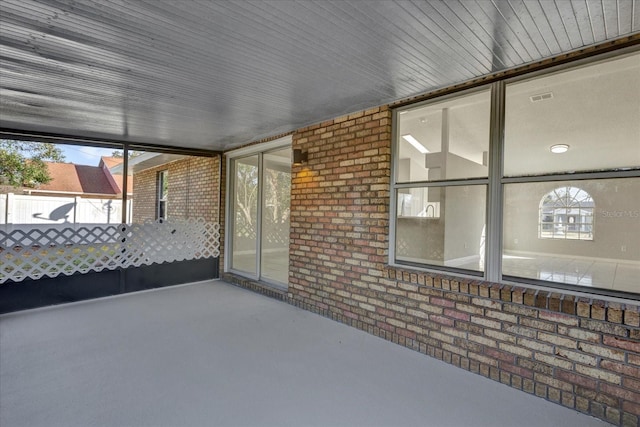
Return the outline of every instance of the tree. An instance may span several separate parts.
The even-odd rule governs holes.
[[[258,171],[257,166],[238,162],[236,165],[236,185],[235,189],[236,197],[237,214],[236,233],[245,234],[255,237],[257,212]]]
[[[50,182],[51,180],[45,161],[60,162],[64,162],[64,156],[61,149],[52,143],[45,143],[30,141],[23,141],[0,139],[0,184],[5,184],[17,187],[21,186],[34,187]]]
[[[265,196],[265,214],[264,218],[274,224],[288,223],[289,219],[291,182],[291,175],[290,171],[284,171],[271,168],[267,168],[264,173],[265,179]]]
[[[136,157],[144,153],[143,151],[139,151],[132,150],[128,151],[128,157],[131,158]],[[123,150],[114,150],[112,153],[112,157],[117,158],[122,158],[123,156]]]

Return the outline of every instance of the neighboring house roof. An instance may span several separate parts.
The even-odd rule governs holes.
[[[105,164],[108,169],[110,169],[114,166],[121,164],[123,162],[123,158],[119,157],[113,157],[101,156],[101,161]]]
[[[123,182],[123,177],[122,173],[116,173],[119,171],[111,171],[111,169],[123,163],[123,158],[119,157],[108,157],[102,156],[99,167],[103,167],[107,176],[111,177],[113,181],[111,185],[115,185],[118,190],[118,194],[122,192]],[[130,173],[127,182],[127,194],[133,194],[133,181],[132,176]]]
[[[122,167],[123,159],[115,157],[102,157],[98,166],[79,165],[72,163],[63,163],[45,162],[51,179],[49,183],[41,185],[37,188],[25,188],[24,191],[31,193],[54,193],[70,195],[81,195],[101,196],[111,198],[119,197],[122,193],[123,182]],[[127,182],[127,195],[133,195],[133,176],[129,175]],[[110,168],[116,168],[113,173]]]
[[[40,185],[36,192],[52,192],[82,194],[103,195],[115,196],[120,192],[118,188],[113,186],[108,177],[104,172],[102,167],[96,166],[77,165],[72,163],[57,163],[45,162],[47,166],[51,179],[50,183]]]
[[[128,165],[129,171],[135,174],[144,170],[160,166],[168,163],[186,158],[187,156],[179,154],[162,153],[154,152],[145,152],[136,156],[129,158]],[[117,164],[110,168],[110,172],[115,175],[122,173],[123,165]]]

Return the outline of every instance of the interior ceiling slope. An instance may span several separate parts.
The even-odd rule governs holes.
[[[137,0],[113,2],[102,0],[0,0],[0,127],[22,131],[211,150],[224,150],[345,114],[399,100],[570,51],[640,32],[640,0],[615,0],[371,1],[351,0],[329,1]]]

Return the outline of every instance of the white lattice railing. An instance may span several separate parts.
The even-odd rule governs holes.
[[[93,271],[111,270],[160,263],[216,257],[220,256],[220,224],[208,223],[203,220],[170,220],[135,224],[103,225],[90,228],[86,227],[58,229],[37,229],[4,231],[0,229],[0,284],[9,280],[20,281],[27,278],[38,279],[44,276],[53,277]]]

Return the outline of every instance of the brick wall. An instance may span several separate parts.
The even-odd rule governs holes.
[[[147,220],[155,220],[156,216],[156,179],[156,175],[158,171],[163,170],[160,168],[152,168],[133,175],[133,196],[128,197],[132,200],[132,222],[137,223],[141,223]]]
[[[637,426],[640,415],[640,343],[639,306],[634,304],[623,305],[544,292],[394,268],[387,266],[391,151],[391,111],[385,107],[360,112],[299,130],[293,135],[293,148],[301,148],[309,153],[309,162],[292,170],[290,269],[289,292],[285,295],[273,295],[296,305],[532,394],[620,425]],[[225,274],[225,278],[245,287],[260,288],[259,284]]]
[[[168,192],[167,211],[169,219],[203,218],[209,222],[217,222],[219,217],[219,187],[220,180],[219,157],[198,157],[192,156],[134,174],[133,222],[143,222],[147,220],[154,220],[156,215],[157,179],[157,173],[164,170],[168,170]]]

